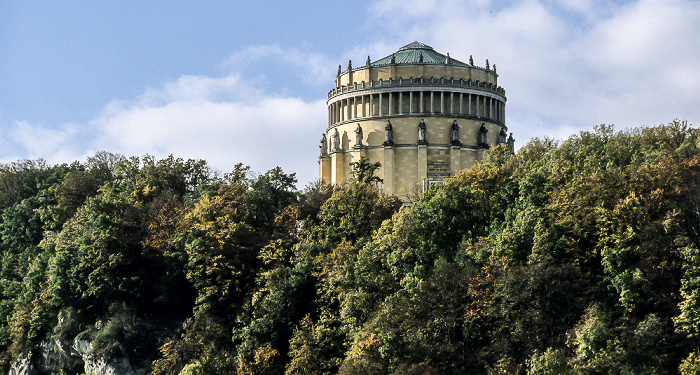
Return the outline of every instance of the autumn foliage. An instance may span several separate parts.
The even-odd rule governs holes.
[[[276,168],[258,176],[239,164],[223,177],[209,168],[205,161],[97,154],[86,162],[51,166],[42,161],[22,161],[0,165],[0,363],[5,372],[15,359],[47,340],[91,340],[94,355],[124,359],[156,375],[201,374],[695,374],[700,372],[700,140],[698,132],[682,121],[619,132],[604,124],[563,140],[533,139],[515,154],[500,146],[490,149],[486,160],[433,187],[409,206],[380,193],[374,173],[378,166],[363,161],[352,164],[354,178],[338,187],[315,183],[297,191],[295,176]]]

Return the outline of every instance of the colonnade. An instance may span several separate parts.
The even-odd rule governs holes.
[[[482,119],[501,124],[505,124],[505,101],[491,95],[484,95],[472,92],[461,92],[433,89],[425,90],[393,91],[370,93],[358,92],[354,95],[346,94],[328,104],[328,118],[330,126],[347,121],[385,116],[410,115],[429,115],[434,114],[459,116]]]

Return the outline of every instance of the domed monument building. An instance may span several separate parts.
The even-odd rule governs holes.
[[[350,164],[365,156],[371,163],[380,162],[381,166],[376,175],[383,180],[382,192],[405,199],[409,196],[424,190],[430,185],[469,167],[484,157],[484,151],[490,146],[504,143],[513,149],[513,136],[507,137],[505,119],[506,92],[497,83],[496,66],[491,67],[487,59],[484,67],[476,66],[471,58],[465,63],[442,54],[419,42],[413,42],[386,57],[373,61],[368,57],[364,66],[353,68],[350,61],[345,72],[339,67],[334,89],[328,93],[328,127],[321,140],[320,179],[327,183],[339,184],[351,177]]]

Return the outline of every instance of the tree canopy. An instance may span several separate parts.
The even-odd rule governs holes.
[[[0,365],[6,373],[12,361],[48,340],[89,339],[95,356],[125,358],[154,374],[698,374],[700,369],[700,140],[697,130],[678,120],[667,124],[621,131],[604,124],[562,140],[533,139],[515,154],[501,146],[490,149],[486,159],[431,188],[409,206],[380,192],[375,174],[381,165],[362,159],[351,165],[354,178],[337,187],[316,182],[298,190],[296,176],[275,168],[257,175],[240,163],[222,177],[201,160],[123,156],[102,152],[82,163],[50,165],[41,160],[0,164]]]

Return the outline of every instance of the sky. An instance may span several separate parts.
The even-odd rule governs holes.
[[[124,155],[203,159],[223,174],[241,162],[260,174],[277,166],[299,178],[299,189],[318,177],[318,143],[327,126],[326,94],[333,88],[338,65],[345,67],[352,58],[356,66],[384,57],[416,40],[464,62],[472,55],[477,65],[497,64],[500,85],[507,91],[506,123],[519,148],[535,137],[562,139],[600,124],[614,124],[617,130],[656,125],[679,119],[695,126],[700,123],[700,0],[494,0],[223,1],[197,2],[170,0],[38,1],[0,0],[0,163],[41,158],[53,164],[83,161],[101,150]]]

